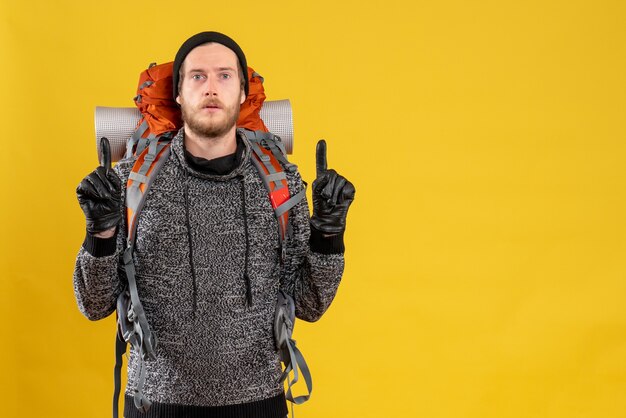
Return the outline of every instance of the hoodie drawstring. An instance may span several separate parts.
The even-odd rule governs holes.
[[[186,179],[184,183],[184,201],[186,220],[187,233],[188,239],[189,251],[189,255],[192,279],[193,290],[192,301],[192,311],[195,313],[197,309],[197,286],[195,269],[193,253],[192,236],[189,208],[189,189],[188,185],[189,179],[189,173],[190,172],[186,171]]]
[[[246,287],[246,299],[248,307],[252,307],[252,295],[251,282],[248,273],[249,251],[250,245],[249,240],[249,236],[247,219],[246,202],[245,179],[243,175],[240,175],[242,196],[242,207],[244,227],[245,239],[246,246],[245,250],[244,267],[244,274],[243,274]]]
[[[246,288],[246,302],[248,307],[252,307],[252,292],[251,281],[248,272],[250,244],[248,226],[246,203],[246,195],[244,175],[238,176],[241,181],[241,196],[243,217],[245,238],[245,242],[244,271],[243,276]],[[189,175],[187,171],[187,178],[185,182],[184,193],[184,201],[189,251],[189,255],[193,287],[192,304],[194,313],[197,309],[197,283],[193,252],[193,244],[189,208],[189,189],[188,185]]]

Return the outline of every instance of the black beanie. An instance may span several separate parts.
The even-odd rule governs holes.
[[[216,32],[201,32],[191,37],[184,42],[178,51],[175,58],[173,66],[173,96],[174,100],[178,96],[179,72],[181,66],[187,55],[196,47],[206,43],[212,42],[221,44],[232,50],[236,55],[243,71],[244,81],[244,90],[247,97],[249,90],[249,82],[247,74],[247,63],[246,58],[242,50],[234,40],[224,34]]]

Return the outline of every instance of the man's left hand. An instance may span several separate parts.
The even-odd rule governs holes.
[[[317,145],[316,154],[316,165],[317,177],[312,186],[313,214],[310,221],[312,226],[319,231],[327,235],[336,235],[345,231],[347,214],[349,207],[354,200],[355,192],[355,186],[345,178],[332,169],[327,169],[326,144],[325,140],[320,140]]]

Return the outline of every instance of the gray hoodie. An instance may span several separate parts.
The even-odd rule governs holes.
[[[189,166],[184,156],[182,128],[172,142],[172,153],[152,185],[138,223],[135,257],[138,291],[150,325],[158,340],[157,360],[146,362],[147,375],[144,392],[157,408],[159,404],[222,406],[260,401],[280,395],[283,389],[279,381],[281,369],[273,337],[273,321],[278,289],[283,289],[295,297],[297,318],[314,322],[321,317],[335,296],[343,271],[344,261],[343,252],[322,251],[310,245],[309,211],[305,198],[290,211],[291,236],[286,242],[285,260],[281,262],[278,224],[261,178],[250,160],[250,144],[244,139],[245,149],[241,164],[228,174],[219,176],[200,173]],[[79,309],[88,319],[97,320],[114,313],[117,297],[124,287],[125,279],[120,257],[126,244],[126,235],[121,231],[117,237],[115,254],[97,257],[82,247],[78,253],[74,275],[74,287]],[[136,382],[137,353],[131,350],[128,368],[129,378],[126,394],[131,395]],[[114,169],[125,184],[135,159],[124,159]],[[304,187],[298,172],[287,174],[290,193],[294,195]],[[245,272],[248,276],[252,305],[247,304]]]

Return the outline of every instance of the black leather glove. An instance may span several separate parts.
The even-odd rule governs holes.
[[[312,226],[319,231],[328,235],[335,235],[341,233],[345,230],[347,213],[350,206],[354,199],[355,191],[354,185],[334,170],[327,170],[326,143],[323,139],[317,143],[316,158],[317,177],[313,184],[312,192],[313,206],[313,215],[310,221]]]
[[[94,234],[105,231],[117,226],[121,220],[121,181],[119,177],[111,168],[111,156],[110,145],[107,138],[102,138],[101,143],[102,157],[100,166],[81,181],[76,190],[79,203],[86,217],[87,229],[89,234]]]

